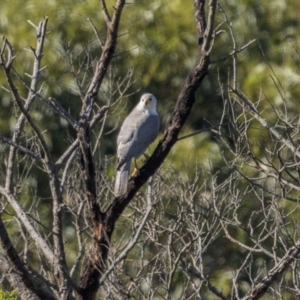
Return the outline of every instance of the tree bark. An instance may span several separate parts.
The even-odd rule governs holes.
[[[109,242],[117,220],[137,192],[141,187],[156,171],[161,165],[175,143],[182,127],[185,123],[190,113],[195,101],[195,93],[207,74],[210,63],[210,48],[213,30],[214,13],[216,8],[217,0],[210,1],[208,26],[203,26],[206,25],[204,6],[205,8],[205,0],[201,1],[195,1],[195,8],[196,20],[199,30],[198,35],[203,37],[203,43],[199,46],[199,55],[197,63],[188,76],[180,94],[173,112],[171,120],[165,133],[163,138],[159,143],[153,154],[141,169],[138,176],[130,179],[127,193],[114,199],[113,202],[106,211],[102,213],[97,202],[97,198],[94,192],[94,176],[87,175],[87,172],[93,172],[91,150],[88,129],[82,131],[81,140],[81,162],[83,173],[85,177],[87,196],[90,207],[90,213],[93,220],[94,228],[94,244],[80,280],[80,287],[81,291],[78,300],[94,300],[99,287],[99,279],[104,272],[105,262],[107,258],[109,247]],[[195,38],[195,45],[197,43]]]
[[[253,287],[252,288],[242,300],[256,300],[261,298],[267,291],[271,285],[281,275],[286,271],[294,260],[299,258],[300,256],[300,241],[298,241],[295,245],[288,250],[283,258],[275,265],[273,269],[269,271],[267,275],[257,284]]]

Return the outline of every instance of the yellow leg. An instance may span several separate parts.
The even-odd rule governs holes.
[[[133,160],[134,164],[134,169],[131,175],[132,177],[136,177],[138,174],[139,171],[135,157]]]

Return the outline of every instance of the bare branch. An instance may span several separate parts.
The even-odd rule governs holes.
[[[195,16],[196,24],[198,32],[198,42],[200,46],[203,42],[204,34],[206,27],[205,5],[205,1],[203,0],[194,0],[194,4]]]
[[[255,284],[252,288],[242,300],[255,300],[259,299],[263,296],[274,281],[289,268],[292,262],[300,256],[300,241],[297,241],[293,247],[289,248],[285,255],[268,273],[259,283]]]
[[[282,143],[287,147],[299,158],[300,158],[300,153],[296,147],[288,140],[286,139],[272,126],[263,118],[260,115],[257,110],[251,102],[241,91],[237,90],[232,90],[232,92],[238,96],[243,102],[249,110],[254,117],[260,122],[263,127],[267,129]]]
[[[101,5],[104,17],[105,20],[108,27],[109,27],[111,22],[111,18],[109,14],[107,9],[106,2],[105,0],[101,0]]]
[[[162,139],[159,143],[151,157],[147,161],[145,165],[141,168],[138,176],[130,179],[128,189],[126,194],[116,198],[106,212],[107,217],[105,222],[109,224],[114,224],[118,217],[122,212],[139,189],[155,172],[160,166],[177,140],[180,131],[191,111],[195,98],[195,93],[203,80],[207,74],[209,65],[209,53],[205,50],[199,52],[198,62],[197,63],[188,76],[179,96],[168,127],[166,130]],[[214,13],[216,5],[216,1],[211,2],[209,17],[210,15],[210,19],[209,23],[211,27],[213,26]],[[208,28],[206,39],[206,44],[207,46],[212,38],[212,28]],[[196,18],[203,8],[200,0],[195,7],[196,11]]]
[[[240,48],[232,51],[232,52],[222,57],[211,61],[210,64],[215,64],[226,60],[234,55],[239,54],[237,53],[241,52],[247,48],[255,42],[256,42],[256,39],[250,41],[249,42]]]
[[[29,219],[27,215],[13,194],[6,190],[4,187],[0,186],[0,193],[5,196],[13,208],[17,215],[19,219],[25,227],[29,234],[41,251],[42,251],[49,262],[53,263],[56,259],[53,252],[50,248],[46,242],[38,232],[33,226]]]
[[[10,265],[5,258],[0,255],[1,267],[2,271],[6,274],[12,286],[18,290],[20,295],[22,295],[23,299],[47,299],[52,300],[56,299],[45,286],[41,286],[40,282],[28,271],[28,266],[25,266],[24,262],[20,258],[12,244],[2,220],[0,216],[0,232],[1,247],[4,252],[9,259]],[[14,268],[11,267],[13,264]]]
[[[57,161],[55,164],[56,169],[57,171],[60,170],[61,167],[78,148],[79,146],[79,139],[77,138],[69,147]],[[90,129],[92,130],[104,116],[107,111],[109,108],[109,106],[103,106],[94,116],[92,120],[90,122]]]
[[[0,134],[0,139],[4,142],[12,146],[13,146],[23,152],[23,153],[28,155],[38,162],[44,163],[43,162],[43,160],[39,154],[32,151],[23,146],[18,144],[11,140],[5,137]]]
[[[180,263],[182,264],[181,266],[185,272],[189,277],[195,277],[199,279],[204,282],[204,283],[213,294],[223,300],[228,300],[228,298],[223,295],[222,291],[218,290],[207,278],[196,269],[192,266],[185,267],[183,263],[183,262]]]
[[[142,219],[139,223],[139,226],[136,231],[124,249],[117,258],[114,259],[112,263],[106,271],[102,276],[100,280],[100,284],[102,284],[110,273],[114,270],[117,264],[121,261],[126,258],[131,249],[135,246],[138,239],[139,238],[146,223],[153,208],[153,205],[152,200],[150,194],[147,198],[147,203],[146,210]]]
[[[187,135],[177,138],[177,141],[179,141],[196,135],[201,133],[209,131],[214,133],[217,134],[218,134],[218,131],[214,130],[215,128],[219,128],[218,129],[222,126],[224,126],[227,124],[219,124],[208,128],[206,128],[199,130]]]
[[[210,53],[212,49],[212,46],[211,41],[212,43],[214,36],[213,38],[214,22],[215,18],[216,6],[218,1],[216,0],[210,0],[209,3],[209,8],[207,20],[207,25],[205,29],[204,35],[204,39],[202,47],[203,51],[207,52],[208,55]]]
[[[94,24],[92,20],[88,17],[85,19],[90,23],[93,30],[98,40],[99,44],[101,47],[102,49],[103,47],[104,46],[100,36],[97,30],[97,29]]]
[[[35,57],[33,67],[32,81],[31,82],[30,88],[24,107],[28,112],[33,104],[34,98],[34,94],[30,91],[36,91],[39,76],[41,67],[40,68],[41,62],[44,43],[46,33],[46,29],[48,20],[47,16],[44,21],[39,24],[37,31],[37,36],[38,38],[35,53]],[[10,149],[10,153],[8,159],[7,172],[6,177],[6,181],[5,185],[7,189],[12,190],[13,173],[14,163],[15,165],[16,148],[12,146]],[[14,133],[12,141],[18,144],[20,136],[22,132],[25,122],[25,116],[22,114],[19,118],[15,127]],[[11,54],[12,56],[12,48],[8,51],[9,55],[8,58],[8,62],[11,66],[12,62]],[[13,84],[11,79],[10,78],[11,84],[16,95],[16,89]],[[5,73],[9,75],[9,67],[6,66],[5,69],[6,69]]]
[[[56,112],[66,120],[67,120],[70,125],[77,131],[78,131],[79,127],[79,125],[77,121],[65,110],[55,98],[50,97],[47,99],[51,102],[49,102]]]

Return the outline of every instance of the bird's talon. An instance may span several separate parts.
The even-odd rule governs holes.
[[[131,175],[133,177],[137,177],[138,173],[139,173],[139,169],[135,168],[134,169]]]

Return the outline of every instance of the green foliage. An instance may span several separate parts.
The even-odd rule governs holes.
[[[106,104],[113,95],[111,89],[115,89],[117,80],[126,74],[130,68],[134,69],[134,82],[129,91],[139,93],[124,100],[109,114],[104,139],[99,152],[101,157],[109,156],[109,180],[113,175],[114,165],[111,159],[115,153],[115,141],[116,131],[111,131],[116,125],[118,119],[122,120],[128,111],[136,102],[142,91],[149,91],[157,96],[163,131],[169,119],[178,95],[190,68],[194,65],[197,48],[197,35],[194,24],[193,7],[180,0],[169,1],[165,0],[148,1],[144,0],[127,3],[122,21],[117,53],[99,96],[99,106]],[[96,57],[99,53],[99,44],[88,17],[95,25],[101,38],[105,37],[105,25],[98,1],[66,0],[62,2],[51,0],[10,1],[2,0],[0,14],[0,31],[13,45],[16,57],[15,68],[26,80],[26,73],[31,74],[32,52],[24,50],[35,46],[35,38],[29,20],[36,24],[45,16],[49,16],[49,34],[46,40],[43,63],[47,68],[42,75],[43,89],[42,93],[45,98],[54,97],[77,118],[79,113],[80,101],[79,89],[72,72],[78,71],[81,65],[87,76],[81,88],[85,90],[92,73]],[[300,115],[299,96],[300,38],[297,31],[300,26],[299,13],[300,1],[265,0],[260,2],[252,0],[230,1],[221,4],[233,29],[238,49],[252,39],[258,39],[257,43],[238,55],[238,86],[254,102],[260,100],[259,107],[267,121],[274,125],[278,117],[270,111],[273,107],[282,114],[287,106],[290,118]],[[216,136],[210,133],[202,133],[178,142],[172,150],[166,162],[164,172],[171,165],[177,172],[178,179],[187,184],[201,166],[201,175],[196,183],[209,187],[211,182],[210,172],[217,172],[219,181],[233,172],[226,168],[223,158],[231,155],[222,148]],[[232,72],[232,60],[211,66],[209,75],[200,90],[190,118],[183,131],[182,136],[209,126],[208,122],[218,125],[223,111],[223,98],[219,91],[220,83],[228,82]],[[49,189],[42,171],[33,167],[29,179],[20,172],[16,178],[22,188],[20,199],[24,208],[29,208],[34,202],[38,209],[47,233],[51,225],[48,213],[51,209],[48,197]],[[38,101],[31,114],[45,134],[47,142],[51,146],[55,156],[59,156],[64,146],[70,143],[75,136],[74,131],[54,113]],[[206,261],[211,262],[217,255],[224,256],[213,262],[220,268],[212,274],[213,280],[225,287],[224,292],[229,293],[230,270],[236,268],[245,255],[234,245],[223,247],[224,239],[220,237],[207,252]],[[10,95],[4,89],[0,89],[0,126],[2,135],[10,136],[18,114]],[[223,32],[216,37],[212,59],[217,59],[231,52],[233,45],[230,33],[222,11],[218,9],[216,23]],[[252,121],[247,134],[251,139],[253,153],[262,158],[266,149],[271,151],[268,132],[259,125],[257,121]],[[262,208],[255,195],[250,193],[245,196],[243,204],[239,208],[240,221],[246,223],[249,212],[258,211]],[[172,223],[172,210],[176,210],[177,202],[169,202],[171,193],[165,196],[160,213],[165,224]],[[22,241],[15,229],[19,227],[11,216],[3,214],[10,234],[14,233],[15,243],[18,250],[22,249]],[[69,225],[66,243],[70,265],[76,253],[72,240],[73,227]],[[246,233],[240,228],[230,228],[232,236],[247,244],[249,240]],[[291,231],[299,226],[297,210],[289,216],[291,222],[287,229]],[[245,164],[241,170],[254,176],[261,176],[254,169]],[[14,293],[0,291],[0,299],[17,299]],[[126,222],[119,221],[115,235],[119,239]],[[229,257],[232,252],[235,256],[229,260],[229,272],[224,273],[225,264],[224,257]],[[282,200],[282,210],[294,210],[294,205]],[[182,272],[174,275],[174,288],[182,279]],[[247,182],[240,181],[237,189],[243,192],[247,189]],[[19,90],[26,96],[27,90],[21,82],[17,81]],[[36,260],[36,249],[30,244],[31,259]],[[129,258],[133,259],[142,251],[134,249]],[[1,86],[7,87],[2,71],[0,77]],[[237,122],[242,125],[246,118],[242,113]],[[261,266],[261,259],[255,256],[257,269]],[[112,1],[107,1],[109,12],[113,10]],[[128,272],[135,271],[128,259]],[[166,183],[174,182],[174,177],[166,177]],[[150,244],[146,248],[150,257],[152,248]],[[252,222],[259,222],[261,217],[256,217]],[[160,243],[167,237],[162,233]],[[66,223],[73,219],[66,215]],[[245,291],[249,287],[245,279]],[[9,206],[7,212],[14,214]],[[5,169],[3,159],[1,168]],[[294,197],[300,196],[294,191]],[[223,127],[224,132],[230,129]],[[273,164],[279,163],[274,159]]]
[[[20,299],[17,294],[16,291],[7,292],[9,291],[4,291],[0,285],[0,300],[18,300]]]
[[[139,1],[127,4],[121,23],[121,34],[125,34],[119,39],[117,54],[132,49],[134,49],[116,58],[115,62],[117,76],[125,74],[130,67],[134,67],[134,74],[135,83],[132,90],[147,90],[157,95],[160,104],[158,108],[163,121],[163,128],[168,120],[178,94],[190,67],[195,63],[197,39],[193,16],[193,7],[180,1],[157,0],[153,2]],[[62,4],[56,1],[9,1],[5,0],[0,13],[0,32],[9,38],[15,49],[17,70],[29,73],[33,55],[23,49],[35,46],[31,25],[25,20],[29,19],[36,25],[45,15],[49,16],[49,34],[46,42],[44,64],[47,68],[43,75],[44,79],[43,93],[46,98],[50,96],[57,98],[65,107],[69,107],[76,115],[78,111],[77,107],[80,101],[69,62],[70,54],[75,60],[75,70],[85,58],[85,50],[91,51],[92,57],[99,53],[97,39],[87,18],[91,19],[97,28],[101,37],[105,37],[105,26],[98,1],[66,1]],[[233,28],[238,48],[255,37],[259,42],[252,46],[250,51],[243,51],[237,58],[243,66],[238,75],[240,86],[247,95],[254,100],[265,98],[261,103],[264,108],[268,108],[268,100],[274,100],[277,106],[282,108],[282,101],[270,75],[272,71],[266,60],[272,62],[271,66],[282,85],[291,105],[299,112],[299,105],[292,101],[300,96],[296,84],[299,80],[298,70],[299,62],[295,50],[299,45],[299,38],[296,34],[296,30],[299,26],[299,20],[296,13],[299,9],[299,4],[295,2],[287,4],[280,1],[268,1],[258,2],[245,0],[240,2],[230,1],[226,7],[221,3]],[[228,73],[227,65],[230,73],[230,62],[224,62],[222,68],[211,67],[211,74],[204,84],[188,124],[187,131],[202,129],[200,120],[205,118],[214,123],[218,123],[222,110],[222,99],[215,93],[218,88],[217,72],[221,72],[221,81],[225,81]],[[226,22],[219,28],[226,31],[216,38],[212,59],[216,59],[231,52],[232,43]],[[36,118],[47,118],[49,143],[56,143],[55,136],[60,136],[56,133],[65,127],[47,108],[41,111],[37,107]],[[1,122],[1,127],[8,133],[14,119],[7,120],[8,116],[5,111],[14,109],[7,94],[2,90],[0,95],[3,108]],[[216,25],[221,24],[225,17],[217,10]],[[111,12],[114,1],[108,1],[108,8]],[[133,106],[138,97],[131,101],[129,107]],[[103,102],[106,95],[99,95]],[[1,73],[1,83],[3,78]]]

